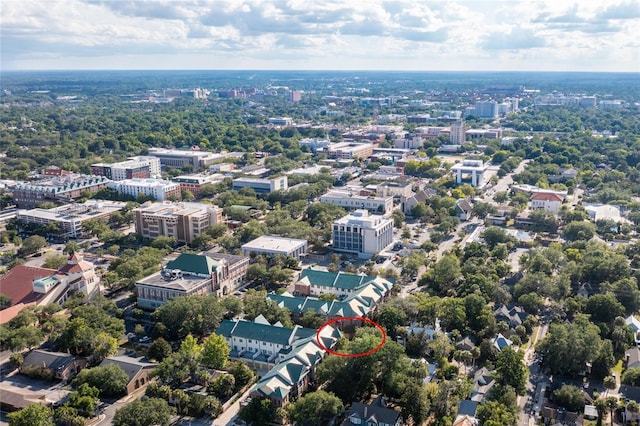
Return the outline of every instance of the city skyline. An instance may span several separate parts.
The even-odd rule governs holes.
[[[434,71],[452,70],[471,71],[598,71],[640,72],[640,4],[636,1],[583,2],[542,0],[531,2],[513,2],[488,0],[404,1],[250,1],[61,1],[9,1],[4,2],[0,12],[1,70],[145,69],[156,70],[186,69],[391,70]]]

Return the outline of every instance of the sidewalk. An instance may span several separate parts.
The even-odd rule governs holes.
[[[231,426],[235,424],[234,420],[235,420],[240,408],[240,402],[244,400],[249,395],[250,391],[253,387],[252,384],[234,403],[217,418],[213,421],[212,426]]]

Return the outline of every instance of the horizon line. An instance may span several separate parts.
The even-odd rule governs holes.
[[[287,69],[252,68],[199,68],[195,69],[163,68],[142,68],[138,69],[118,68],[107,68],[103,69],[89,68],[75,68],[73,69],[0,69],[0,73],[25,72],[126,72],[124,71],[134,72],[209,72],[213,71],[218,72],[324,72],[359,72],[370,73],[377,72],[400,73],[492,73],[582,73],[609,74],[613,73],[624,74],[640,74],[640,70],[636,71],[612,71],[576,70],[480,70],[457,70],[453,69],[445,70],[385,69]]]

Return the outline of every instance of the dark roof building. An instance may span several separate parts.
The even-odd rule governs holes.
[[[114,364],[118,366],[126,373],[129,378],[126,388],[126,393],[130,394],[136,390],[147,385],[149,380],[148,378],[150,371],[158,365],[143,358],[135,358],[127,356],[114,356],[103,360],[100,364],[101,367],[111,364]]]
[[[20,373],[29,374],[36,369],[46,369],[51,371],[53,378],[60,380],[68,380],[75,376],[80,370],[86,366],[86,362],[83,358],[77,357],[68,353],[56,352],[51,352],[37,349],[30,352],[25,358],[20,367]]]
[[[401,413],[390,408],[386,408],[386,404],[381,395],[370,404],[365,404],[358,402],[353,402],[350,409],[346,413],[346,419],[343,421],[342,426],[362,425],[371,426],[382,426],[384,425],[399,426],[403,425]]]

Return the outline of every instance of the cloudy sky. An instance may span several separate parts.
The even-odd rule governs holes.
[[[364,69],[387,70],[508,70],[615,71],[640,72],[640,0],[333,0],[59,0],[2,0],[0,7],[0,67],[4,70],[67,69]]]

